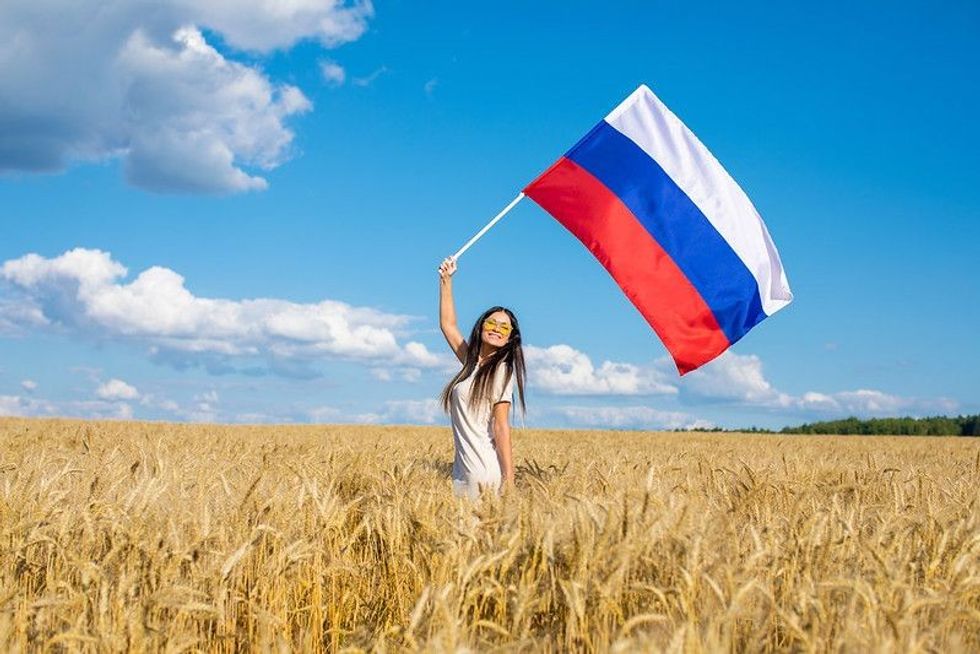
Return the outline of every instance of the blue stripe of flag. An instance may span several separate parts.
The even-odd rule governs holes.
[[[741,260],[701,211],[653,159],[631,140],[603,120],[565,155],[588,171],[619,198],[680,268],[711,309],[730,343],[736,342],[755,325],[767,317],[762,308],[757,282]]]

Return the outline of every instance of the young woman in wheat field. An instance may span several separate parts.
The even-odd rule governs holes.
[[[520,328],[513,311],[497,305],[484,311],[474,324],[468,340],[464,338],[457,325],[451,279],[457,268],[454,258],[447,258],[440,266],[440,326],[449,346],[463,366],[449,382],[441,395],[443,408],[450,415],[454,439],[455,453],[452,476],[454,492],[457,496],[475,498],[484,490],[500,491],[514,483],[514,468],[511,442],[510,413],[516,384],[522,412],[525,408],[524,383],[526,374]]]

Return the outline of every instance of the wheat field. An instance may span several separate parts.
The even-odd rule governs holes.
[[[980,650],[980,438],[818,437],[719,434],[515,430],[517,489],[501,498],[457,501],[450,492],[451,437],[447,428],[351,426],[223,426],[0,418],[0,650],[5,651],[558,651],[801,651],[967,652]]]

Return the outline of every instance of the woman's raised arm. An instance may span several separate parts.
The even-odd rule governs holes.
[[[467,346],[464,338],[458,327],[456,317],[452,288],[452,276],[456,271],[456,261],[450,257],[444,260],[439,268],[440,282],[440,299],[439,303],[440,325],[442,332],[450,347],[461,363],[465,362]]]

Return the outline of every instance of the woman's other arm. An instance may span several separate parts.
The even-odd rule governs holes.
[[[509,420],[510,402],[497,402],[493,407],[493,431],[495,448],[505,488],[513,485],[515,476],[512,453],[511,434]]]
[[[440,280],[440,299],[439,303],[440,325],[442,332],[450,347],[461,363],[465,363],[467,345],[458,327],[456,317],[452,287],[452,276],[456,271],[456,262],[451,257],[444,260],[439,268]]]

